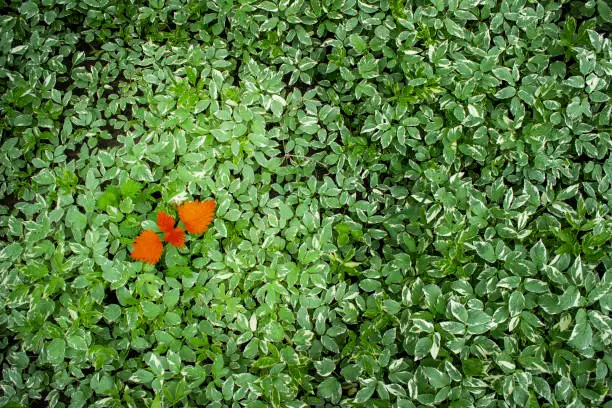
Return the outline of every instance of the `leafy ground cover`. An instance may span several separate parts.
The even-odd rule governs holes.
[[[365,2],[360,0],[201,0],[0,0],[0,365],[0,406],[7,407],[401,407],[610,407],[612,275],[612,160],[610,156],[611,7],[605,1],[427,0]],[[155,215],[162,210],[176,219],[176,203],[214,198],[217,212],[207,232],[165,245],[159,263],[152,265],[131,260],[132,243],[143,229],[159,234]]]

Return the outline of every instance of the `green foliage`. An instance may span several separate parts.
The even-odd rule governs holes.
[[[102,210],[106,210],[110,206],[117,207],[119,202],[120,194],[120,189],[114,186],[108,186],[98,200],[97,203],[98,208]]]
[[[350,406],[377,407],[608,406],[610,401],[612,278],[612,162],[610,156],[611,8],[605,0],[546,2],[472,0],[384,1],[375,4],[353,0],[241,1],[133,0],[5,0],[0,18],[0,288],[0,406],[99,407],[299,407]],[[168,246],[156,267],[131,261],[129,247],[141,229],[155,229],[155,211],[173,212],[174,202],[213,196],[218,208],[211,230],[180,249]]]
[[[128,198],[133,199],[137,198],[140,193],[142,189],[142,183],[137,182],[132,179],[128,179],[120,185],[120,191],[122,198]]]

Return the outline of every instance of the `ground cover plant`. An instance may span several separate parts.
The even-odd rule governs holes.
[[[458,0],[363,1],[359,0],[148,0],[0,0],[0,407],[426,407],[610,407],[612,248],[612,159],[610,155],[611,7],[606,1]],[[202,222],[195,203],[213,199],[215,216]]]

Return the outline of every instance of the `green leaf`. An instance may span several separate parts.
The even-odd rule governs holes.
[[[353,402],[356,404],[361,404],[366,402],[370,399],[374,392],[376,388],[375,385],[369,385],[359,390],[355,396]]]
[[[483,259],[487,262],[494,263],[497,259],[496,254],[495,256],[495,251],[491,243],[487,242],[479,241],[481,242],[475,242],[474,245],[476,249],[477,254]]]
[[[340,382],[334,377],[329,377],[320,383],[317,388],[317,392],[320,397],[330,401],[335,404],[339,402],[342,396],[342,390]]]
[[[322,376],[325,377],[331,374],[335,368],[335,366],[334,362],[330,359],[325,358],[321,361],[316,361],[314,362],[314,366],[317,371],[317,375],[318,374]]]
[[[525,308],[525,298],[521,292],[514,292],[509,296],[508,307],[510,316],[515,316],[519,315],[521,311]]]
[[[511,86],[506,86],[508,87],[503,88],[496,93],[494,94],[495,98],[500,99],[506,99],[514,97],[516,93],[516,89],[515,88]]]
[[[143,315],[148,319],[155,319],[162,312],[162,308],[161,306],[149,301],[145,301],[141,303],[141,304],[143,311]]]
[[[349,44],[359,53],[364,53],[367,48],[367,44],[362,37],[356,34],[351,34],[348,38]]]
[[[87,351],[88,347],[87,343],[83,337],[76,335],[72,335],[67,337],[67,342],[68,346],[69,346],[76,350],[83,351]]]
[[[429,354],[433,344],[431,337],[421,337],[417,342],[415,348],[415,360],[419,360],[423,358]]]
[[[584,309],[579,309],[575,316],[575,324],[569,339],[568,344],[572,346],[581,351],[591,347],[593,339],[593,334],[592,329],[588,321],[587,314]]]
[[[530,249],[530,255],[533,262],[539,267],[544,266],[547,262],[547,251],[541,239]]]
[[[578,255],[571,266],[568,271],[570,277],[575,284],[579,286],[582,285],[584,276],[583,271],[581,256],[579,255]]]
[[[463,29],[456,23],[447,17],[444,21],[444,25],[445,25],[447,31],[452,35],[460,38],[464,38],[464,36]]]
[[[151,370],[156,376],[160,376],[163,375],[164,371],[163,365],[161,359],[159,355],[155,353],[149,353],[145,358],[145,360],[151,369]]]
[[[512,72],[509,68],[505,67],[497,67],[492,69],[492,72],[498,79],[503,80],[509,83],[514,83],[514,80],[512,76]]]
[[[600,16],[603,20],[609,23],[612,23],[612,10],[608,4],[603,0],[597,0],[597,9]]]
[[[134,180],[141,181],[153,182],[154,178],[152,173],[150,169],[147,165],[143,163],[139,163],[131,167],[130,175]]]
[[[30,114],[22,114],[15,116],[13,119],[13,126],[20,127],[27,127],[32,125],[33,121],[32,115]]]
[[[451,300],[449,304],[450,304],[450,309],[453,316],[459,321],[463,323],[467,323],[468,317],[468,312],[466,308],[461,304],[452,300]]]
[[[108,267],[104,268],[103,267],[103,271],[102,276],[104,280],[108,282],[113,283],[120,281],[123,277],[123,276],[122,272],[115,267],[111,266]]]
[[[424,373],[430,383],[433,387],[438,389],[446,386],[450,384],[450,377],[445,373],[433,367],[422,367]]]
[[[104,316],[109,322],[113,322],[118,320],[121,315],[122,311],[120,306],[116,304],[111,304],[107,306],[106,306],[104,310]]]
[[[0,250],[0,260],[16,261],[23,252],[23,246],[17,242],[11,244],[6,246]]]
[[[468,377],[480,376],[483,375],[483,369],[484,369],[482,361],[479,359],[471,358],[467,358],[469,359],[462,360],[461,364],[463,373]]]
[[[480,334],[484,333],[489,330],[493,326],[491,321],[491,317],[486,313],[482,311],[478,310],[470,309],[468,312],[467,329],[469,333],[476,334]]]
[[[267,339],[274,342],[278,342],[282,341],[285,335],[284,330],[281,324],[277,322],[271,322],[264,328],[264,332]]]
[[[137,369],[132,375],[129,379],[130,381],[138,383],[149,383],[155,378],[153,373],[147,370],[143,369]]]
[[[180,296],[180,291],[178,288],[174,288],[176,289],[169,290],[165,295],[163,299],[166,307],[171,310],[173,308],[178,304]]]
[[[29,19],[39,14],[39,9],[35,2],[31,1],[28,1],[23,3],[22,4],[19,8],[19,12],[25,17],[23,18]]]
[[[65,340],[60,338],[56,338],[49,343],[47,347],[47,359],[51,365],[58,365],[64,362],[65,354],[66,344]]]
[[[583,88],[585,84],[584,79],[582,76],[572,76],[565,80],[565,82],[568,86],[576,88]]]
[[[524,287],[527,291],[535,293],[545,293],[549,291],[547,283],[544,282],[539,280],[533,279],[529,279],[529,278],[525,280]]]

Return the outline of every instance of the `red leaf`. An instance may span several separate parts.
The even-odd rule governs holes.
[[[200,203],[198,200],[191,202],[187,202],[179,206],[178,209],[179,218],[184,224],[187,231],[194,234],[200,234],[206,232],[214,216],[216,205],[215,201],[211,199]]]
[[[158,262],[163,251],[163,245],[158,235],[153,230],[145,230],[136,238],[133,244],[135,250],[131,253],[131,257],[135,260],[142,261],[150,264],[154,264]]]

